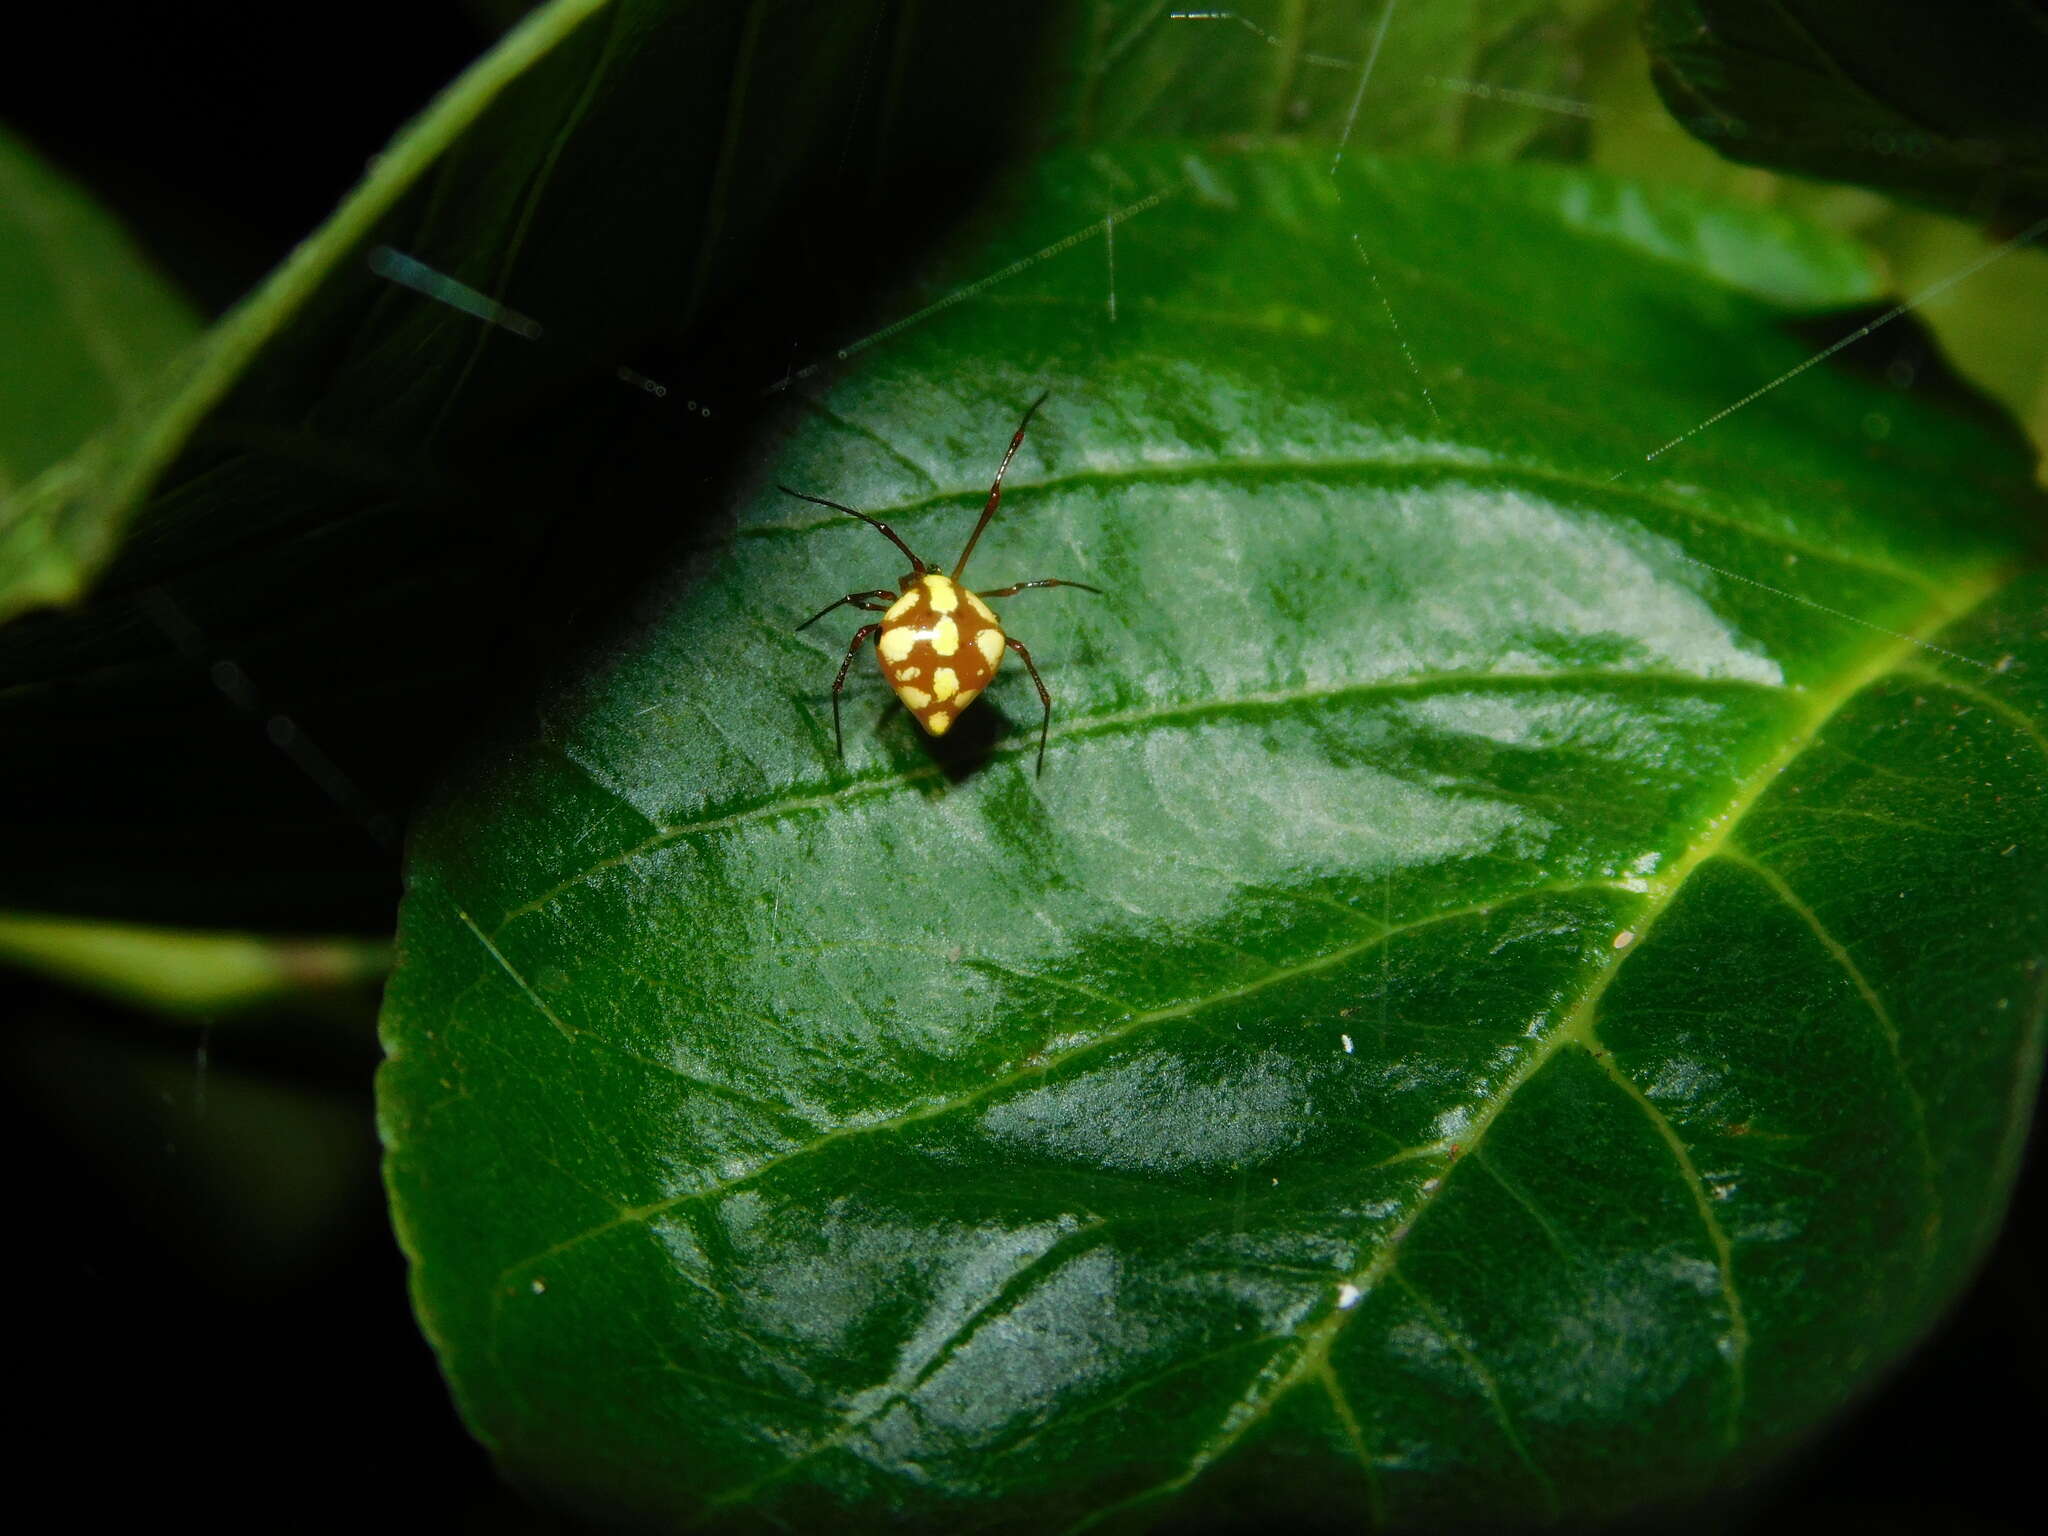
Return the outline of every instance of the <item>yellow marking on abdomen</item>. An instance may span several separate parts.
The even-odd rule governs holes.
[[[958,605],[958,591],[947,576],[935,572],[927,575],[924,584],[933,610],[941,615],[953,612]]]
[[[923,717],[923,723],[928,732],[935,736],[943,734],[953,721],[954,715],[945,710],[936,710]]]
[[[877,643],[878,653],[886,662],[900,662],[908,657],[918,638],[918,632],[906,626],[885,628]]]
[[[958,679],[953,667],[938,667],[934,672],[932,681],[934,695],[941,701],[951,698],[958,690]]]
[[[914,711],[924,710],[932,701],[932,695],[921,688],[910,686],[899,686],[897,690],[899,697]]]
[[[917,589],[914,587],[901,595],[885,613],[885,622],[899,619],[915,605],[919,595]]]
[[[1004,638],[999,629],[987,628],[976,633],[975,644],[990,667],[995,667],[998,663],[1004,648]]]
[[[959,649],[959,633],[955,622],[949,615],[941,618],[929,635],[933,650],[940,656],[953,656]]]
[[[989,624],[999,624],[997,616],[978,595],[967,590],[964,595],[971,609],[981,618]]]

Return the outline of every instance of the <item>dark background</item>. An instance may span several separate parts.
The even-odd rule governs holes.
[[[318,1019],[277,1017],[214,1030],[171,1024],[0,972],[6,1134],[14,1139],[13,1250],[15,1401],[36,1427],[21,1440],[22,1483],[76,1515],[202,1518],[217,1531],[368,1525],[498,1532],[560,1528],[500,1485],[459,1422],[412,1317],[378,1182],[369,1083],[377,1058],[368,997]],[[491,19],[517,7],[488,0],[361,0],[339,10],[249,5],[74,6],[42,12],[36,48],[8,47],[0,118],[111,205],[166,272],[208,313],[228,307],[324,217],[386,139],[485,46]],[[2034,1529],[2036,1467],[2009,1447],[2048,1425],[2048,1323],[2042,1241],[2048,1186],[2034,1157],[2000,1246],[1950,1319],[1879,1392],[1787,1471],[1753,1512],[1757,1530],[1990,1533]],[[261,1113],[303,1112],[330,1129],[269,1173],[286,1200],[317,1185],[317,1224],[281,1243],[273,1227],[237,1227],[247,1208],[219,1200],[219,1159],[231,1158],[254,1103]]]

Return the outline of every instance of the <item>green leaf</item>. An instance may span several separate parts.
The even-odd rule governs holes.
[[[1654,80],[1668,104],[1689,130],[1734,160],[1883,189],[1980,222],[2022,224],[2048,213],[2048,100],[2040,86],[2048,61],[2048,10],[2033,0],[2001,5],[1934,7],[1898,0],[1655,0],[1644,14]]]
[[[1264,134],[1340,143],[1364,134],[1374,147],[1507,158],[1535,147],[1555,148],[1560,118],[1528,110],[1529,101],[1551,102],[1572,91],[1579,65],[1571,27],[1613,6],[1613,0],[1439,0],[1404,10],[1383,0],[1320,0],[1232,10],[1163,7],[1148,0],[1106,0],[1091,7],[1068,79],[1073,97],[1062,118],[1082,141],[1182,134]],[[1360,119],[1365,84],[1371,85],[1371,112]]]
[[[7,358],[8,386],[0,416],[0,618],[31,603],[52,600],[73,590],[72,561],[64,552],[65,531],[54,529],[36,513],[9,513],[9,504],[21,496],[40,509],[57,498],[31,484],[106,424],[143,408],[151,385],[198,332],[198,320],[134,248],[116,222],[22,142],[0,128],[0,357]]]
[[[887,271],[974,187],[953,164],[991,165],[1034,101],[1031,68],[1045,20],[1026,6],[976,24],[894,25],[889,5],[797,7],[557,0],[525,21],[393,139],[340,209],[157,390],[153,409],[96,440],[0,507],[0,569],[37,573],[0,596],[0,611],[89,594],[63,613],[30,613],[0,631],[0,737],[35,747],[0,754],[0,803],[20,809],[1,826],[0,906],[168,922],[306,928],[388,922],[396,824],[488,691],[544,653],[577,607],[602,601],[643,544],[672,537],[765,386],[789,368],[791,337],[839,337]],[[398,251],[541,324],[539,340],[400,287],[372,268],[380,246]],[[959,84],[993,48],[1021,75],[999,102]],[[674,396],[660,401],[619,381],[622,358],[660,376]],[[642,355],[660,338],[691,340],[687,357]],[[803,233],[824,223],[842,243],[826,247]]]
[[[379,1094],[389,1182],[419,1309],[468,1420],[512,1476],[598,1513],[731,1529],[1075,1530],[1181,1512],[1314,1517],[1322,1528],[1600,1516],[1739,1481],[1826,1420],[1924,1331],[1985,1249],[2021,1150],[2043,1039],[2042,576],[2025,558],[2041,509],[2023,442],[1990,413],[1882,380],[1901,321],[1730,414],[1725,408],[1813,357],[1818,312],[1878,296],[1859,253],[1787,221],[1570,173],[1160,148],[1055,160],[904,300],[905,314],[975,275],[1008,275],[893,336],[779,425],[728,497],[731,534],[684,552],[423,821],[413,845]],[[1034,778],[1038,700],[1014,666],[945,738],[922,739],[864,660],[847,684],[845,764],[833,754],[828,686],[851,620],[791,633],[824,600],[894,578],[903,562],[871,530],[776,493],[777,481],[883,514],[929,559],[950,560],[1020,409],[1049,388],[975,565],[977,584],[1061,575],[1107,590],[1029,592],[1001,604],[1056,697],[1046,774]],[[1031,259],[1094,217],[1105,177],[1159,199],[1113,235]]]
[[[1941,354],[1975,385],[2008,408],[2028,428],[2037,450],[2048,444],[2048,353],[2040,339],[2048,330],[2048,257],[2037,244],[2011,247],[2010,233],[1905,204],[1879,193],[1770,172],[1724,159],[1673,121],[1657,97],[1634,14],[1623,28],[1609,23],[1579,48],[1589,72],[1580,89],[1595,116],[1589,165],[1620,175],[1732,200],[1766,204],[1853,236],[1884,264],[1896,292],[1921,299],[1913,314],[1932,332]],[[1905,371],[1924,367],[1927,361],[1903,355],[1897,361]],[[1965,211],[1980,220],[1988,209],[1979,206]]]
[[[53,977],[113,999],[154,1011],[212,1021],[224,1014],[242,1014],[288,1001],[306,1002],[327,994],[363,993],[379,982],[390,965],[387,945],[348,938],[313,937],[285,940],[242,934],[159,929],[0,912],[0,962]]]
[[[136,250],[115,221],[21,141],[0,128],[0,346],[9,360],[8,408],[0,414],[0,493],[26,482],[79,445],[94,430],[138,403],[151,376],[163,369],[198,332],[196,317]]]

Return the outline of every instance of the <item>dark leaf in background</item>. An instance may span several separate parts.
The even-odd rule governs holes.
[[[1579,84],[1574,30],[1609,0],[1447,0],[1406,8],[1369,0],[1229,10],[1163,6],[1148,0],[1105,0],[1081,8],[1055,109],[1059,133],[1081,143],[1159,136],[1237,135],[1292,136],[1333,145],[1361,134],[1374,147],[1502,159],[1559,144],[1559,118],[1512,105],[1512,97],[1532,92],[1551,100]],[[1368,60],[1372,61],[1369,114],[1360,88]]]
[[[790,414],[729,502],[732,535],[686,556],[425,821],[414,849],[381,1087],[390,1179],[421,1312],[468,1419],[514,1477],[597,1511],[717,1527],[1068,1530],[1171,1511],[1403,1524],[1605,1515],[1726,1487],[1816,1429],[1930,1326],[1994,1234],[2024,1139],[2042,1040],[2042,733],[2030,450],[2008,426],[1843,367],[1645,457],[1806,356],[1816,314],[1875,296],[1859,252],[1793,222],[1561,172],[1165,148],[1061,157],[976,231],[903,311],[979,272],[1008,280],[893,337]],[[985,584],[1067,575],[1109,594],[1028,593],[1000,605],[1059,696],[1047,774],[1033,778],[1037,700],[1011,673],[933,749],[860,664],[848,693],[847,765],[834,758],[826,697],[840,636],[790,627],[831,595],[892,579],[901,560],[869,530],[776,494],[779,480],[883,513],[931,560],[951,560],[1020,406],[1050,388],[976,569]],[[1094,219],[1106,182],[1152,202],[1096,239],[1012,269]]]
[[[11,498],[85,442],[104,422],[139,411],[150,384],[198,335],[199,321],[88,194],[48,167],[22,141],[0,129],[0,355],[7,359],[6,391],[0,415],[0,496]],[[0,616],[33,602],[73,596],[77,552],[54,548],[54,531],[40,528],[41,537],[23,537],[10,518],[6,565],[0,565]]]
[[[605,526],[598,560],[629,567],[637,527],[669,537],[696,515],[701,480],[797,343],[870,294],[874,251],[903,247],[973,184],[935,163],[995,164],[1031,97],[1022,83],[992,102],[967,64],[996,48],[1018,83],[1033,77],[1041,21],[1023,7],[993,19],[954,13],[914,28],[890,5],[729,7],[563,0],[526,21],[397,137],[330,221],[196,349],[154,381],[156,409],[136,411],[11,496],[0,525],[0,596],[12,611],[93,589],[67,611],[29,613],[0,631],[0,799],[10,808],[0,905],[188,922],[292,927],[388,921],[396,828],[441,753],[549,632],[530,612],[536,562],[556,579],[575,530]],[[376,276],[368,258],[388,246],[546,319],[539,341],[492,327]],[[668,400],[635,393],[610,366],[659,335],[698,338]],[[660,474],[603,503],[590,487],[636,429],[661,441]],[[75,277],[73,251],[44,246],[43,265]],[[513,613],[528,621],[508,652],[503,627]]]
[[[2039,0],[2004,0],[1987,4],[1933,5],[1902,0],[1654,0],[1644,14],[1654,80],[1672,111],[1693,133],[1733,160],[1882,189],[1980,223],[2018,228],[2048,212],[2048,10]]]

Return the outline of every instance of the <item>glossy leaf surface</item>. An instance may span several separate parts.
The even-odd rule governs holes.
[[[788,419],[730,505],[730,537],[676,555],[651,596],[446,796],[415,839],[380,1089],[391,1187],[421,1314],[469,1420],[513,1475],[590,1508],[666,1524],[811,1529],[888,1512],[902,1530],[1076,1530],[1175,1513],[1311,1514],[1342,1527],[1594,1515],[1728,1483],[1822,1421],[1927,1326],[1994,1231],[2023,1137],[2042,1042],[2042,590],[2025,550],[2039,511],[2018,437],[1979,408],[1886,385],[1875,341],[1674,442],[1814,350],[1815,314],[1878,296],[1858,254],[1787,223],[1571,174],[1156,149],[1054,163],[904,306],[1024,264],[890,339]],[[1108,593],[1028,592],[998,605],[1057,695],[1048,771],[1033,778],[1037,701],[1014,665],[939,746],[920,737],[863,658],[848,683],[846,763],[833,756],[827,686],[851,623],[790,630],[830,596],[895,580],[902,562],[872,531],[775,493],[777,480],[883,514],[930,560],[951,561],[1023,402],[1049,387],[973,584],[1062,575]],[[1027,259],[1098,217],[1104,175],[1158,199],[1102,240]]]

